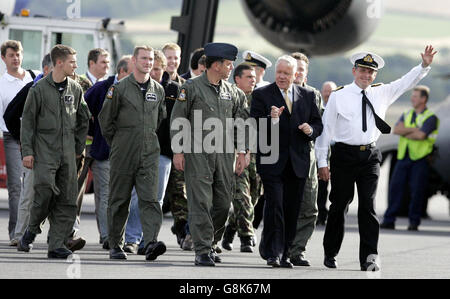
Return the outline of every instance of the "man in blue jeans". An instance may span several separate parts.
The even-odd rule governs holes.
[[[391,180],[389,194],[389,204],[384,216],[384,220],[380,227],[386,229],[395,229],[395,220],[403,199],[406,185],[408,184],[411,195],[411,200],[409,208],[409,223],[408,230],[413,231],[417,231],[420,224],[420,220],[422,209],[426,195],[426,191],[428,183],[429,167],[429,163],[428,158],[433,151],[433,147],[438,133],[439,121],[435,114],[429,110],[426,106],[429,96],[429,88],[422,85],[414,88],[411,98],[413,108],[403,113],[394,130],[394,134],[400,135],[400,140],[398,146],[397,162]]]

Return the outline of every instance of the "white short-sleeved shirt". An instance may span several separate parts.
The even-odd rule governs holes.
[[[316,142],[315,146],[318,163],[319,168],[327,166],[327,158],[329,145],[331,140],[344,143],[351,145],[365,145],[377,141],[381,133],[376,126],[374,116],[370,108],[367,106],[367,132],[362,132],[362,89],[353,82],[336,91],[331,94],[322,118],[324,126],[323,132]],[[388,107],[400,97],[403,93],[412,88],[423,78],[427,75],[431,67],[424,68],[419,64],[401,78],[388,84],[371,86],[365,89],[366,95],[369,100],[372,104],[376,113],[380,118],[384,119]]]
[[[12,76],[6,72],[0,79],[0,111],[1,115],[0,120],[0,130],[4,132],[8,132],[5,122],[3,118],[3,114],[4,114],[8,105],[16,95],[25,85],[33,80],[31,74],[27,70],[23,80]]]

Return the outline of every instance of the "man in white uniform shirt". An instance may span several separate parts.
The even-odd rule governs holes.
[[[414,68],[401,78],[388,84],[377,84],[371,85],[375,78],[378,70],[384,66],[384,60],[376,54],[365,52],[353,55],[350,60],[354,66],[352,72],[355,79],[353,83],[340,88],[331,94],[323,117],[324,129],[322,135],[317,139],[316,148],[320,179],[325,180],[331,179],[327,161],[328,148],[331,140],[336,142],[331,154],[330,165],[332,174],[330,200],[331,204],[323,242],[325,254],[324,265],[329,268],[337,268],[337,263],[335,258],[339,252],[344,235],[345,214],[354,196],[354,184],[356,183],[358,191],[358,219],[360,238],[359,258],[362,271],[379,271],[379,266],[376,262],[379,231],[379,223],[374,208],[374,203],[380,170],[381,152],[376,148],[375,144],[381,133],[390,133],[390,127],[383,121],[387,108],[405,92],[415,86],[429,71],[435,53],[432,46],[427,46],[422,56],[422,63]]]
[[[3,133],[5,156],[6,160],[7,182],[9,210],[9,220],[8,229],[11,246],[16,246],[18,241],[14,239],[15,228],[17,220],[18,206],[21,190],[22,160],[20,150],[19,141],[10,134],[6,126],[3,116],[8,105],[20,90],[28,83],[33,80],[34,75],[22,68],[23,54],[23,48],[20,41],[8,40],[1,45],[1,57],[6,66],[7,71],[0,79],[0,109],[1,113],[0,122],[0,128]]]

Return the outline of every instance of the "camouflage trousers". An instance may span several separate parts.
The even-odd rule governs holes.
[[[184,176],[184,172],[176,170],[174,165],[172,165],[168,183],[166,190],[164,201],[168,201],[170,204],[171,213],[173,215],[175,227],[179,223],[186,223],[188,219],[188,209],[186,192],[186,188]]]
[[[240,176],[234,173],[235,179],[235,191],[232,203],[232,209],[229,216],[228,223],[231,229],[238,232],[239,237],[246,237],[254,235],[253,223],[254,215],[254,208],[258,200],[262,193],[262,186],[260,177],[256,172],[256,156],[252,153],[250,163]]]

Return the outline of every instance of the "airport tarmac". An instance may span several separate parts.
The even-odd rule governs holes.
[[[36,238],[35,245],[30,253],[17,252],[16,248],[8,246],[7,224],[8,220],[6,189],[0,189],[0,278],[114,278],[183,279],[317,279],[328,278],[337,279],[354,278],[358,279],[389,278],[450,278],[450,229],[449,200],[444,196],[436,195],[429,202],[428,212],[431,218],[424,220],[418,232],[411,232],[406,230],[408,223],[407,218],[399,218],[396,231],[381,230],[379,242],[379,260],[382,270],[378,272],[360,272],[358,258],[359,238],[357,220],[357,199],[351,204],[347,220],[346,232],[340,253],[337,258],[339,269],[329,269],[323,266],[323,249],[322,244],[324,227],[317,227],[308,245],[307,256],[311,263],[312,267],[296,267],[292,269],[274,269],[266,265],[265,261],[261,259],[256,249],[254,253],[239,253],[239,239],[235,238],[233,251],[224,251],[221,255],[223,262],[215,267],[194,267],[194,252],[182,251],[177,244],[175,236],[171,232],[172,218],[169,214],[165,215],[159,239],[167,244],[167,252],[153,262],[146,262],[143,256],[129,255],[127,261],[115,261],[109,260],[108,252],[101,248],[95,217],[93,195],[87,193],[82,211],[80,235],[87,239],[87,245],[80,251],[75,252],[72,260],[47,260],[46,238],[49,224],[44,225],[43,233]],[[386,207],[387,177],[387,167],[383,165],[381,171],[381,178],[377,195],[377,214],[381,217]],[[259,239],[262,228],[257,229]]]

